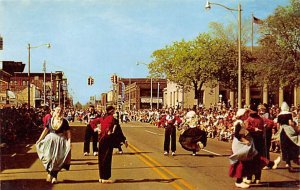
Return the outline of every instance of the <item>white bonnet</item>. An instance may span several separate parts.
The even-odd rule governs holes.
[[[190,111],[186,114],[186,118],[191,118],[196,116],[196,115],[195,111]]]
[[[237,114],[236,112],[236,117],[240,117],[244,115],[245,114],[247,110],[243,108],[242,109],[238,109]]]
[[[286,114],[291,114],[289,111],[290,109],[287,103],[285,102],[283,102],[281,106],[281,113],[280,111],[279,115]]]

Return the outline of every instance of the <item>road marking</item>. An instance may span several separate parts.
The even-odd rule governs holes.
[[[157,133],[147,130],[145,130],[146,132],[157,135],[162,136],[164,135],[162,134]]]
[[[153,159],[149,156],[143,153],[142,153],[141,152],[143,151],[141,151],[137,148],[131,144],[129,145],[135,152],[139,152],[141,153],[139,156],[143,159],[147,158],[149,162],[150,161],[155,164],[166,173],[174,178],[178,179],[179,182],[184,185],[187,189],[191,190],[195,190],[194,189],[189,183],[172,172],[161,165],[160,163]],[[181,187],[177,185],[176,182],[174,183],[170,183],[177,189],[182,189]],[[156,168],[154,169],[156,169],[160,172],[157,174],[160,174],[162,176],[160,173],[162,173]],[[176,184],[176,186],[174,185]]]
[[[16,153],[15,153],[10,156],[13,157],[17,155]]]
[[[157,173],[164,179],[168,179],[166,180],[170,179],[155,166],[146,159],[144,158],[145,156],[146,155],[142,153],[139,155],[136,156],[152,169]],[[134,145],[129,144],[129,148],[130,148],[135,152],[141,152],[140,150],[133,146]],[[179,190],[183,190],[178,184],[174,183],[169,183],[173,186],[174,186],[175,189]]]
[[[220,156],[222,155],[208,150],[202,149],[201,150],[215,155]]]

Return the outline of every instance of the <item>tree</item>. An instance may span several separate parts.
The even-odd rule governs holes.
[[[260,52],[256,54],[258,58],[257,67],[260,71],[261,77],[270,84],[272,84],[275,86],[282,85],[280,86],[293,85],[299,85],[300,83],[300,32],[300,0],[290,0],[290,5],[285,7],[279,6],[272,15],[269,16],[265,21],[263,27],[261,27],[260,33],[262,34],[259,40],[261,47]]]
[[[75,109],[78,110],[82,109],[82,104],[79,102],[78,101],[75,105]]]
[[[224,50],[227,45],[223,40],[216,38],[212,38],[208,33],[204,33],[197,36],[195,40],[189,41],[185,41],[175,42],[171,45],[159,50],[156,50],[152,55],[153,61],[148,65],[149,71],[151,76],[157,78],[165,78],[182,86],[187,90],[194,89],[194,98],[198,100],[198,104],[203,101],[199,99],[201,95],[201,90],[204,84],[214,86],[214,85],[218,78],[218,74],[220,73],[220,62],[225,62]]]
[[[237,92],[238,70],[238,43],[237,39],[238,37],[237,30],[237,26],[233,23],[229,23],[226,27],[222,23],[214,22],[209,23],[210,31],[213,37],[222,40],[224,45],[222,47],[221,52],[219,52],[220,56],[223,57],[223,61],[219,61],[219,65],[220,69],[218,75],[218,81],[222,83],[224,87]],[[254,60],[249,50],[243,46],[242,47],[242,76],[243,80],[248,80],[253,77],[254,73],[250,63]],[[250,39],[250,32],[249,25],[244,24],[242,30],[242,45],[243,45],[247,43]],[[248,21],[243,22],[247,23]]]
[[[238,39],[238,28],[236,24],[236,23],[231,22],[228,24],[224,26],[222,23],[216,22],[211,22],[209,23],[210,33],[211,33],[213,37],[219,38],[235,44],[236,44],[237,47]],[[250,24],[246,24],[251,22],[249,20],[245,20],[241,23],[246,23],[244,24],[242,24],[241,33],[242,34],[241,39],[241,43],[243,44],[247,44],[251,39],[251,33]]]

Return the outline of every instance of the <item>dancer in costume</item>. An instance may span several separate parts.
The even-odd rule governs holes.
[[[168,114],[166,115],[162,118],[161,119],[159,123],[159,127],[161,124],[165,129],[164,148],[164,155],[168,155],[170,148],[170,139],[171,141],[171,146],[172,156],[175,156],[176,146],[176,126],[180,124],[182,122],[180,118],[176,115],[174,113],[174,109],[169,107]]]
[[[56,107],[54,112],[52,118],[47,121],[49,121],[42,133],[40,137],[36,143],[36,147],[39,158],[42,162],[45,168],[48,173],[46,181],[54,183],[57,183],[57,176],[59,171],[63,168],[69,170],[71,158],[71,136],[70,127],[67,120],[63,118],[63,111],[60,107]]]
[[[115,109],[113,106],[108,106],[106,109],[106,113],[100,120],[101,129],[99,131],[99,152],[98,157],[99,175],[100,177],[99,182],[102,183],[111,183],[114,181],[110,180],[111,174],[112,156],[114,145],[114,138],[112,134],[114,133],[115,129],[117,126],[118,121],[113,117]]]
[[[232,150],[233,154],[229,157],[230,163],[229,177],[235,177],[237,178],[235,184],[236,187],[244,188],[248,188],[250,186],[249,185],[243,182],[243,177],[247,177],[249,175],[248,170],[245,166],[245,161],[251,160],[256,156],[258,152],[256,150],[254,146],[253,140],[249,133],[246,129],[244,123],[244,122],[248,117],[248,111],[245,109],[239,109],[236,114],[236,120],[233,125],[234,129],[234,136],[232,144]]]
[[[293,121],[292,114],[293,113],[289,112],[289,107],[286,102],[283,102],[281,107],[281,111],[278,116],[278,122],[280,125],[280,139],[282,154],[282,158],[286,163],[289,170],[290,171],[292,170],[291,161],[299,165],[299,159],[300,141],[300,137],[298,129],[296,125]]]
[[[97,128],[93,128],[91,124],[91,123],[94,119],[99,117],[99,116],[96,111],[93,105],[90,105],[89,108],[89,112],[86,116],[87,124],[85,132],[84,145],[84,156],[85,156],[89,155],[90,151],[90,141],[92,137],[93,145],[93,155],[96,156],[98,155],[98,149],[97,145],[98,141],[98,133]]]
[[[185,121],[182,125],[182,131],[179,140],[180,143],[185,150],[192,151],[192,155],[195,156],[197,152],[206,147],[207,139],[207,133],[203,130],[201,130],[199,125],[198,124],[198,118],[195,112],[193,111],[189,111],[186,115]]]

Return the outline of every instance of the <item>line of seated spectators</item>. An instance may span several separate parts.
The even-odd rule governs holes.
[[[21,143],[25,141],[23,140],[29,139],[35,131],[39,130],[39,128],[42,124],[43,110],[41,109],[32,109],[28,110],[27,108],[23,107],[16,107],[12,106],[14,107],[5,107],[1,109],[0,110],[0,120],[1,140],[1,144],[5,143],[7,144],[11,144],[20,142]]]
[[[216,105],[208,108],[200,107],[195,110],[198,116],[198,123],[201,128],[207,132],[207,137],[215,139],[222,141],[231,142],[233,139],[233,131],[234,133],[233,124],[237,109],[234,109]],[[156,125],[159,121],[166,113],[166,109],[142,110],[126,111],[126,115],[129,121],[137,121],[150,123]],[[272,139],[270,151],[276,152],[280,152],[279,133],[278,135],[279,127],[276,121],[277,116],[280,112],[280,108],[278,106],[272,105],[268,111],[267,109],[269,119],[274,120],[275,126],[272,131]],[[300,106],[297,107],[291,106],[291,111],[296,121],[300,114]],[[186,113],[191,109],[186,109],[182,110],[177,110],[175,111],[183,120]]]

